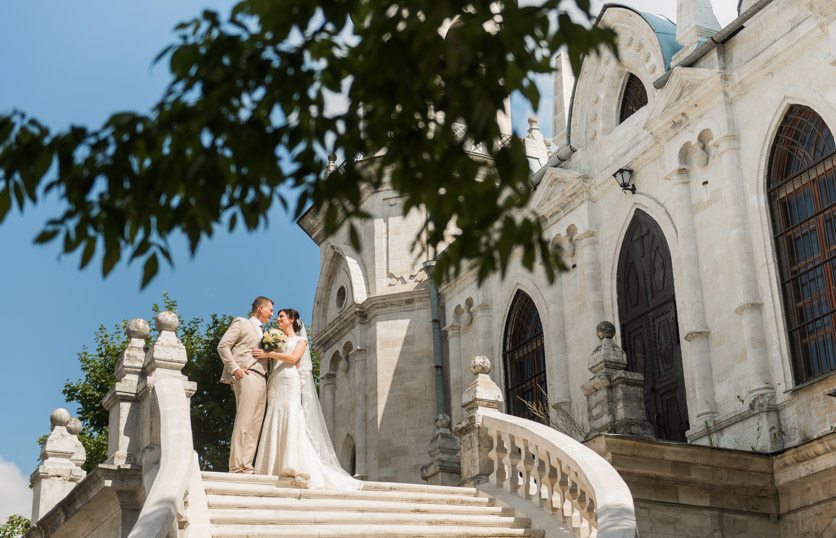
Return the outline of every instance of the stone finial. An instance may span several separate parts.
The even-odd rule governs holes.
[[[139,339],[144,341],[150,335],[150,328],[147,321],[140,318],[136,318],[127,323],[126,330],[127,336],[132,339]]]
[[[471,361],[471,370],[476,377],[465,390],[462,397],[462,406],[467,414],[472,414],[478,407],[482,407],[498,409],[503,401],[502,391],[488,375],[491,369],[491,364],[488,358],[484,356],[476,356]]]
[[[597,346],[588,359],[588,368],[592,373],[596,373],[605,368],[615,370],[625,370],[627,366],[626,354],[621,348],[614,343],[613,338],[615,334],[615,327],[610,321],[602,321],[597,325],[596,330],[597,337],[601,340],[601,344]]]
[[[534,133],[539,133],[540,131],[538,120],[537,116],[529,116],[527,119],[529,126],[528,133],[530,137],[534,138],[537,135]]]
[[[166,331],[175,332],[179,324],[179,318],[173,312],[167,311],[162,311],[155,317],[155,327],[160,332]]]
[[[326,177],[338,169],[336,163],[337,157],[335,153],[329,153],[327,157],[328,161],[326,168]]]
[[[678,0],[677,9],[676,41],[684,48],[676,54],[676,58],[689,54],[701,43],[718,32],[721,28],[712,9],[710,0]]]
[[[82,431],[82,423],[78,418],[72,417],[69,421],[66,427],[69,434],[73,436],[75,448],[74,454],[70,459],[75,463],[76,467],[81,468],[86,460],[86,450],[77,436]]]
[[[428,453],[430,457],[430,462],[421,468],[421,474],[423,479],[432,485],[456,486],[460,483],[461,469],[458,455],[460,448],[459,440],[450,431],[451,418],[445,414],[438,414],[435,421],[436,431],[428,446]]]
[[[69,492],[86,474],[75,461],[78,455],[76,442],[80,444],[75,434],[80,430],[80,422],[77,426],[67,410],[62,408],[56,408],[49,417],[54,428],[41,447],[40,455],[43,463],[30,475],[30,482],[34,490],[33,497],[32,521],[37,521],[66,496]]]
[[[615,325],[608,321],[601,321],[596,327],[596,334],[599,340],[608,339],[612,339],[615,334]]]
[[[451,420],[449,416],[445,414],[440,414],[436,416],[435,422],[436,428],[440,430],[446,429],[449,430],[451,424]]]
[[[483,356],[475,356],[471,361],[471,371],[474,375],[485,374],[489,374],[491,370],[491,365],[490,361],[487,357]]]

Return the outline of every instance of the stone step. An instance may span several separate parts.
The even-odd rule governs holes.
[[[524,528],[530,526],[530,519],[521,517],[492,515],[492,516],[460,514],[402,513],[388,513],[343,511],[291,510],[280,511],[259,509],[212,509],[209,514],[212,524],[250,525],[254,528],[273,524],[290,525],[382,525],[386,526],[399,525],[412,525],[484,527]]]
[[[543,537],[545,531],[521,528],[472,527],[464,528],[457,526],[397,525],[364,525],[265,525],[261,526],[245,525],[213,525],[213,537],[283,537],[287,536],[298,537],[353,537],[368,536],[411,537],[415,538],[426,537],[490,538],[499,537]]]
[[[499,515],[504,516],[514,514],[513,510],[498,506],[458,504],[421,503],[390,500],[383,502],[379,500],[311,498],[304,499],[297,497],[257,497],[241,495],[217,495],[213,494],[207,496],[210,509],[246,508],[257,509],[288,510],[346,510],[388,512],[411,512],[445,514],[471,514],[484,516]]]
[[[441,486],[422,484],[364,481],[362,490],[373,491],[406,491],[432,493],[470,495],[476,495],[476,488],[466,487]],[[203,481],[222,482],[251,483],[275,485],[289,484],[293,482],[289,479],[279,479],[272,475],[239,474],[222,472],[202,471]]]
[[[203,481],[207,495],[222,495],[295,498],[306,499],[356,499],[380,501],[390,501],[435,504],[459,504],[477,506],[493,506],[493,499],[488,497],[481,497],[453,494],[446,494],[403,491],[379,491],[369,490],[347,491],[298,489],[279,487],[272,485],[253,482],[253,483]]]

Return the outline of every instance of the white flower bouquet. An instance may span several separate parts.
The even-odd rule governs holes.
[[[261,340],[261,346],[264,350],[269,352],[272,351],[285,352],[285,348],[287,341],[287,337],[284,332],[276,328],[272,328],[267,330]]]

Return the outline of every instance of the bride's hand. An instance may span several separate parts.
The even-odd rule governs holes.
[[[251,351],[252,356],[256,359],[260,359],[266,356],[265,351],[261,349],[255,349]]]

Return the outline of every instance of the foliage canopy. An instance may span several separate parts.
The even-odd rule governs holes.
[[[480,267],[480,277],[505,268],[513,249],[520,248],[527,268],[540,258],[550,278],[560,264],[545,240],[537,217],[518,211],[529,202],[528,166],[521,142],[514,136],[505,144],[495,117],[511,93],[520,92],[537,108],[539,96],[533,76],[551,71],[550,57],[564,47],[577,73],[582,56],[614,41],[613,31],[588,24],[590,0],[565,0],[586,14],[587,24],[574,22],[556,0],[528,3],[487,0],[331,0],[322,3],[291,0],[243,0],[223,19],[212,10],[177,26],[178,42],[162,52],[174,78],[150,113],[116,113],[99,129],[76,126],[56,133],[19,111],[0,118],[0,221],[13,208],[22,210],[46,191],[57,191],[65,203],[65,212],[48,221],[35,242],[61,241],[63,252],[80,252],[82,268],[100,251],[105,276],[123,256],[144,261],[143,286],[156,274],[161,258],[173,263],[168,238],[183,231],[193,251],[220,226],[256,228],[276,201],[288,207],[288,189],[299,195],[292,210],[297,217],[311,204],[323,215],[327,234],[347,220],[355,247],[359,241],[350,218],[366,216],[361,206],[362,194],[387,182],[403,197],[405,212],[418,205],[426,208],[427,245],[439,245],[451,223],[459,237],[438,256],[438,277],[458,271],[468,260]],[[339,173],[323,175],[329,152],[346,159]],[[377,173],[365,173],[357,158],[374,155]],[[468,144],[480,144],[493,166],[473,157]],[[455,20],[445,39],[439,34]],[[467,125],[466,138],[456,126]]]

